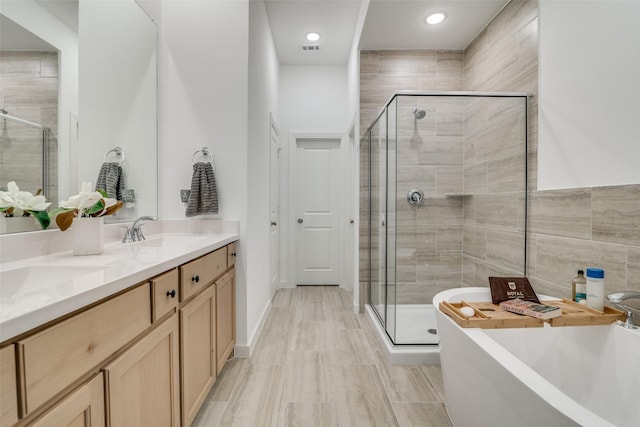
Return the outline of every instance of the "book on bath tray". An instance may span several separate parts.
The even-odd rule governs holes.
[[[524,300],[517,298],[516,299],[504,301],[499,304],[503,310],[515,313],[545,320],[557,317],[562,314],[561,308]]]
[[[516,298],[527,301],[531,301],[536,303],[540,303],[538,298],[530,283],[526,277],[497,277],[493,276],[489,277],[490,289],[492,299],[492,303],[497,305],[504,301],[516,299]]]

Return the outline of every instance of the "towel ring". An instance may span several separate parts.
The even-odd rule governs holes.
[[[112,149],[106,152],[103,159],[103,162],[106,162],[108,155],[113,152],[117,156],[121,156],[121,159],[119,163],[120,167],[122,165],[125,159],[125,154],[121,147],[117,146]]]
[[[195,159],[198,154],[201,154],[203,158],[209,157],[211,161],[208,161],[214,165],[213,157],[210,152],[208,148],[209,147],[202,147],[201,149],[194,152],[192,158],[192,163],[194,164],[196,163]]]

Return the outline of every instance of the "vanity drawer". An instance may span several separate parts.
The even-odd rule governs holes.
[[[152,321],[155,322],[166,314],[176,309],[178,305],[179,277],[177,269],[173,269],[152,279],[151,280],[152,312]]]
[[[227,263],[227,267],[229,268],[235,265],[236,256],[236,242],[234,242],[227,245],[228,258]]]
[[[25,392],[24,412],[28,413],[34,410],[99,365],[151,325],[151,310],[149,285],[145,284],[91,308],[29,337],[18,343],[23,366],[23,381]]]
[[[180,302],[184,301],[204,288],[216,278],[222,274],[227,269],[227,248],[224,247],[185,264],[180,267],[180,284],[181,288],[180,297]]]

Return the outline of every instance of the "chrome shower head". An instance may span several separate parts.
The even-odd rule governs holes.
[[[426,114],[425,110],[421,109],[417,107],[413,107],[412,110],[413,113],[416,119],[422,119],[424,118]]]

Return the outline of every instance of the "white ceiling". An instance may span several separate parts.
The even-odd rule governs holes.
[[[504,6],[509,0],[370,0],[360,40],[360,49],[464,49]],[[298,64],[302,65],[323,64],[346,64],[355,37],[361,0],[265,0],[266,7],[276,48],[281,64]],[[321,34],[319,51],[302,51],[302,44],[313,44],[305,40],[305,35],[312,30]],[[424,19],[430,12],[445,11],[448,18],[442,23],[433,27],[424,23]]]
[[[316,65],[321,64],[325,65],[346,64],[353,43],[357,20],[360,9],[360,0],[265,0],[269,21],[280,63],[289,65],[294,64]],[[316,42],[308,42],[305,37],[308,32],[318,32],[322,38]],[[302,45],[320,45],[320,51],[302,51]]]

